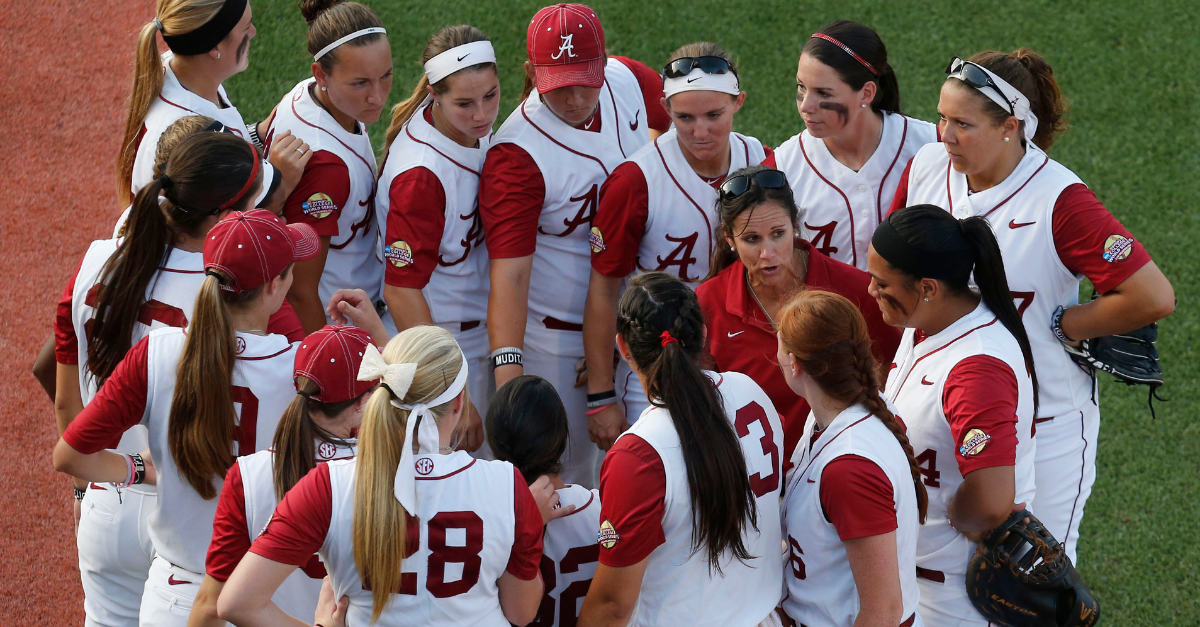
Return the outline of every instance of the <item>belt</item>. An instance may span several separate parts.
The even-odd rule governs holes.
[[[542,321],[546,328],[554,330],[582,332],[583,330],[583,325],[564,321],[548,316]]]
[[[921,578],[938,583],[945,583],[945,574],[941,571],[926,569],[918,566],[916,569],[916,575]]]
[[[1045,422],[1051,421],[1055,419],[1055,417],[1049,417],[1047,418],[1035,418],[1034,420],[1034,424],[1039,424]]]
[[[460,322],[460,332],[465,332],[478,327],[482,324],[481,321],[477,320],[473,321]]]

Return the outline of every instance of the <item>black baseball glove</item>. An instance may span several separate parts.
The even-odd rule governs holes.
[[[1097,602],[1074,568],[1061,545],[1027,509],[1010,516],[1003,524],[983,536],[969,565],[966,577],[967,594],[972,603],[982,616],[993,623],[1013,627],[1093,627],[1099,623],[1100,614]]]
[[[1150,410],[1154,416],[1153,400],[1167,400],[1158,396],[1157,389],[1164,384],[1163,374],[1156,345],[1158,333],[1157,322],[1126,333],[1116,334],[1082,341],[1079,347],[1063,344],[1065,349],[1077,365],[1089,374],[1101,371],[1111,374],[1118,380],[1128,385],[1148,385],[1150,389]]]

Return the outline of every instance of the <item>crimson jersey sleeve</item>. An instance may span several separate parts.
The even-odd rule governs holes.
[[[890,481],[879,466],[873,462],[857,455],[843,455],[828,463],[821,473],[820,500],[826,519],[834,525],[842,541],[885,534],[897,529],[897,524],[893,490]]]
[[[285,299],[280,308],[268,319],[267,333],[282,335],[286,337],[288,341],[293,343],[305,339],[306,335],[297,315],[289,302]]]
[[[78,339],[73,326],[72,314],[73,304],[73,293],[78,274],[78,267],[75,273],[71,278],[57,306],[54,325],[55,349],[56,363],[78,365]]]
[[[529,153],[514,144],[503,143],[489,148],[481,174],[479,196],[479,210],[484,229],[489,258],[514,258],[532,255],[536,248],[537,225],[545,197],[545,184],[540,170]]]
[[[764,144],[763,148],[765,155],[765,159],[759,164],[773,169],[777,169],[774,151],[768,146]]]
[[[615,56],[611,58],[620,62],[633,72],[641,89],[647,113],[647,120],[649,128],[662,132],[669,130],[671,124],[669,115],[661,103],[664,95],[662,75],[643,63],[627,57]]]
[[[648,188],[645,175],[635,162],[625,162],[618,166],[600,188],[597,212],[593,220],[593,228],[599,232],[599,238],[592,238],[592,267],[599,273],[616,278],[627,276],[636,269],[636,259],[648,218]]]
[[[635,435],[629,434],[619,440],[605,456],[600,473],[601,510],[600,551],[599,562],[611,567],[626,567],[642,562],[655,548],[666,542],[662,522],[665,511],[665,470],[660,456],[646,441]]]
[[[149,337],[142,339],[132,347],[100,388],[93,400],[78,414],[61,437],[73,448],[80,453],[89,454],[117,446],[124,432],[141,421],[146,410],[148,389],[147,371]]]
[[[328,465],[324,463],[318,465],[288,491],[273,513],[267,525],[249,548],[250,552],[274,561],[299,567],[305,566],[323,544],[330,528],[332,513],[332,491]]]
[[[907,197],[910,172],[913,158],[910,158],[904,170],[898,183],[898,186],[889,208],[888,215],[907,206]]]
[[[307,223],[321,236],[338,236],[338,220],[342,209],[348,201],[351,189],[349,171],[343,160],[334,153],[322,150],[314,153],[305,167],[301,180],[286,201],[283,214],[288,223]]]
[[[394,178],[389,189],[390,208],[387,218],[385,244],[391,246],[406,245],[411,253],[412,263],[391,259],[385,266],[385,284],[404,288],[421,289],[427,285],[438,264],[438,255],[445,226],[445,214],[446,198],[443,186],[435,174],[426,167],[416,167],[402,173]]]
[[[251,531],[249,530],[245,508],[244,488],[240,472],[240,465],[235,461],[228,471],[218,500],[217,509],[213,523],[213,535],[206,558],[206,573],[218,581],[225,583],[251,545]]]
[[[514,468],[514,489],[515,537],[506,571],[522,580],[528,581],[534,579],[539,571],[541,559],[544,527],[540,511],[525,480],[520,471]]]
[[[982,468],[1014,465],[1017,442],[1017,416],[1018,390],[1015,375],[1006,363],[990,355],[975,355],[961,361],[953,367],[947,377],[943,390],[943,410],[948,420],[953,439],[957,446],[955,456],[962,476]]]
[[[1053,234],[1056,250],[1062,263],[1072,272],[1089,278],[1099,293],[1108,292],[1150,262],[1151,258],[1141,243],[1102,205],[1093,192],[1080,182],[1064,189],[1055,203],[1053,215]]]

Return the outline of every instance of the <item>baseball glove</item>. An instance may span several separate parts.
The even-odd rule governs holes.
[[[1097,602],[1074,568],[1061,545],[1027,509],[1010,516],[1003,524],[983,536],[969,565],[966,577],[968,598],[983,617],[994,623],[1011,627],[1093,627],[1099,623],[1100,613]]]
[[[1089,373],[1100,371],[1106,372],[1128,385],[1148,385],[1150,389],[1150,406],[1153,417],[1154,413],[1152,400],[1167,400],[1158,396],[1157,389],[1164,384],[1163,374],[1156,345],[1158,330],[1156,322],[1126,333],[1083,340],[1078,348],[1064,343],[1065,349],[1076,364]]]

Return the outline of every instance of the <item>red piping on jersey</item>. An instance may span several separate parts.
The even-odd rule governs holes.
[[[589,498],[587,502],[581,506],[577,507],[574,511],[564,515],[560,518],[564,518],[578,513],[586,509],[593,502],[595,498],[595,494],[589,490]]]
[[[417,480],[439,480],[448,478],[464,471],[474,465],[477,460],[478,459],[472,458],[470,462],[461,468],[442,476],[432,477],[427,477],[418,476],[414,478]]]
[[[1049,160],[1048,156],[1044,156],[1044,161],[1035,171],[1020,187],[990,210],[979,216],[985,218],[1005,204],[1018,194],[1047,164]],[[950,185],[951,163],[947,162],[946,183],[947,196],[949,207],[949,211],[953,216],[953,201],[950,190]]]
[[[894,403],[908,378],[912,373],[918,363],[924,359],[948,347],[958,341],[978,330],[995,324],[999,318],[993,318],[993,320],[985,324],[980,325],[969,330],[943,345],[916,359],[910,367],[897,389],[896,394],[892,396],[890,400]]]
[[[811,455],[809,462],[797,477],[803,476],[812,465],[827,446],[851,428],[873,416],[875,414],[869,413],[842,429],[827,442],[823,444],[821,448]]]
[[[880,181],[877,193],[877,215],[878,221],[882,222],[881,197],[885,182],[890,175],[903,150],[907,134],[907,130],[908,124],[906,116],[900,115],[904,123],[901,141],[896,154],[884,175]]]
[[[167,104],[188,112],[194,115],[204,115],[193,110],[168,100],[160,94],[158,98]],[[226,126],[226,129],[235,133],[244,139],[244,130]],[[140,137],[139,139],[139,147],[140,145]],[[225,104],[230,104],[226,102]]]
[[[560,142],[533,122],[525,112],[524,103],[520,109],[522,116],[531,126],[555,144],[569,152],[596,162],[604,172],[607,179],[609,172],[602,161],[595,157],[575,150],[567,146]]]
[[[844,192],[822,175],[809,158],[804,147],[803,136],[797,142],[805,159],[809,166],[820,179],[840,194],[846,204],[847,211],[849,216],[851,237],[850,240],[852,251],[852,261],[851,265],[857,266],[857,254],[855,237],[854,216],[854,212],[848,199]]]
[[[713,248],[713,241],[712,243],[713,231],[708,216],[704,211],[688,193],[675,177],[667,163],[656,138],[654,142],[655,148],[668,175],[679,190],[695,208],[704,220],[706,225],[705,233],[708,239],[709,244],[707,250],[711,252]],[[693,280],[685,276],[680,278],[685,281]]]
[[[420,140],[413,136],[409,128],[410,123],[405,125],[405,131],[409,138],[415,142],[429,147],[432,150],[460,168],[478,177],[480,176],[480,172],[474,170],[460,163],[446,154],[430,143]],[[423,115],[422,111],[415,114],[416,115]]]
[[[623,157],[627,156],[623,148],[620,135],[621,135],[620,121],[613,91],[606,78],[604,80],[604,85],[609,92],[610,98],[613,108],[614,122],[618,127],[616,133],[618,143],[618,147],[621,152]]]
[[[289,345],[288,347],[271,355],[254,357],[246,357],[238,356],[235,358],[239,360],[250,361],[265,360],[274,358],[293,349],[293,345]]]
[[[202,270],[194,271],[176,269],[164,267],[160,267],[159,271],[163,272],[167,272],[183,274],[203,274],[206,272]]]

